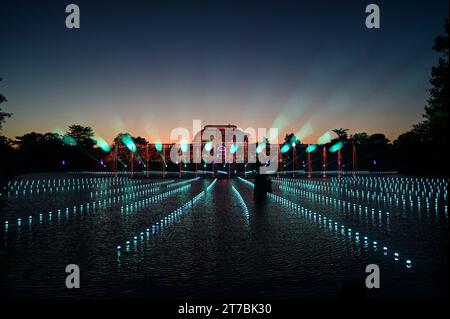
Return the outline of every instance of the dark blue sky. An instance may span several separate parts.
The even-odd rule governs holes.
[[[236,124],[242,127],[278,127],[281,132],[296,132],[304,141],[314,143],[324,132],[337,127],[349,128],[351,132],[364,131],[371,133],[383,132],[393,139],[420,120],[427,97],[428,82],[432,65],[436,64],[437,56],[432,50],[434,38],[443,32],[443,22],[448,13],[448,1],[321,1],[167,1],[1,1],[0,10],[0,75],[3,79],[0,90],[10,101],[2,107],[15,114],[4,127],[4,133],[10,137],[34,130],[39,132],[64,130],[71,123],[91,125],[99,135],[110,141],[120,130],[154,139],[168,140],[170,129],[179,126],[190,127],[193,119],[200,119],[206,124]],[[65,6],[70,3],[79,4],[81,11],[81,30],[65,29]],[[381,7],[381,30],[365,29],[365,5],[375,3]]]

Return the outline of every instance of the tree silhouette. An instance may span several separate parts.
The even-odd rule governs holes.
[[[26,152],[35,149],[39,147],[41,142],[43,138],[43,134],[34,132],[32,132],[26,134],[22,136],[17,136],[15,141],[13,141],[13,144],[16,145],[18,150],[22,152]]]
[[[349,141],[353,143],[354,144],[362,144],[366,142],[368,138],[369,137],[367,133],[363,132],[358,132],[360,133],[355,133],[350,136]]]
[[[394,143],[395,154],[394,155],[398,167],[408,171],[441,175],[448,175],[448,149],[449,93],[449,52],[448,43],[449,21],[447,17],[445,21],[445,35],[436,37],[433,49],[440,54],[439,60],[437,66],[432,67],[430,84],[431,82],[432,87],[429,91],[429,98],[425,107],[424,117],[423,121],[413,126],[411,131],[401,134]]]
[[[377,133],[372,135],[367,138],[367,143],[373,145],[384,146],[388,145],[390,141],[386,137],[385,135],[380,133]]]
[[[141,147],[143,147],[150,143],[144,138],[140,136],[136,136],[138,137],[132,137],[133,140],[136,145],[136,146]]]
[[[449,43],[448,39],[449,27],[449,21],[447,17],[444,28],[446,34],[443,36],[439,36],[435,39],[435,43],[433,49],[442,55],[439,58],[438,65],[432,68],[430,84],[431,83],[432,87],[429,91],[430,95],[428,102],[425,108],[424,118],[425,118],[424,124],[428,126],[431,140],[439,144],[443,144],[448,145],[448,135],[447,133],[449,117],[449,63]]]
[[[346,141],[348,138],[348,133],[347,133],[349,129],[340,128],[337,128],[332,130],[332,132],[333,132],[338,136],[338,140],[341,141]]]
[[[364,170],[374,169],[376,159],[376,169],[398,170],[403,173],[448,175],[448,122],[449,94],[448,87],[449,77],[448,18],[445,23],[446,35],[436,37],[433,49],[440,54],[439,63],[432,69],[430,82],[432,87],[429,91],[429,99],[425,108],[423,121],[415,125],[412,130],[401,135],[391,144],[384,134],[374,134],[370,136],[366,132],[355,133],[348,138],[348,129],[337,128],[332,131],[339,137],[335,140],[359,146],[342,148],[342,160],[344,164],[350,162],[353,150],[357,148],[358,168]],[[13,141],[0,135],[0,179],[17,174],[29,172],[87,170],[104,170],[102,161],[106,154],[100,149],[94,148],[94,130],[90,127],[79,125],[70,125],[67,135],[78,141],[76,145],[68,145],[64,143],[63,136],[53,133],[42,134],[33,132],[18,137]],[[292,133],[285,136],[284,143],[289,145],[289,151],[282,154],[282,160],[287,170],[295,164],[301,165],[305,147],[300,145],[300,141]],[[120,133],[114,140],[114,144],[119,152],[118,159],[126,163],[131,159],[140,159],[139,148],[148,144],[145,138],[137,136],[132,138],[137,147],[136,157],[126,148],[122,139],[128,133]],[[322,169],[322,153],[318,151],[308,153],[314,170]],[[0,108],[0,131],[5,120],[10,117],[12,113],[3,112]],[[337,163],[330,153],[327,165],[336,167]],[[0,104],[7,102],[7,98],[0,93]],[[116,156],[112,150],[106,156],[110,158]]]
[[[113,142],[113,146],[114,146],[118,145],[122,143],[122,138],[125,136],[130,135],[127,133],[120,133],[114,138]]]
[[[5,122],[6,118],[12,117],[10,116],[12,115],[11,113],[7,113],[2,111],[1,106],[0,109],[0,132],[2,129],[2,124]],[[5,96],[0,93],[0,104],[7,102],[7,100]],[[0,78],[0,81],[2,81],[2,78]]]
[[[295,133],[289,133],[291,134],[286,134],[284,140],[285,143],[291,145],[293,143],[299,144],[301,143],[299,139],[293,134]]]
[[[66,134],[76,140],[78,145],[84,148],[92,148],[96,143],[94,139],[93,138],[95,133],[91,127],[79,125],[71,125],[70,127],[69,125],[69,130]]]
[[[11,145],[11,140],[4,136],[0,135],[0,182],[3,177],[14,173],[12,171],[14,160],[14,150]],[[3,112],[0,106],[0,132],[1,134],[3,124],[7,118],[11,117],[12,113]],[[6,97],[0,93],[0,104],[7,102]],[[0,78],[0,81],[2,81],[2,78]]]

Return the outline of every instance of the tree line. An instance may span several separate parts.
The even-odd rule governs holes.
[[[393,170],[403,173],[448,176],[448,149],[449,75],[449,45],[448,41],[449,21],[445,19],[445,34],[436,38],[433,48],[440,56],[437,65],[432,67],[428,100],[424,109],[423,120],[413,126],[411,130],[402,134],[391,143],[384,134],[370,134],[359,132],[349,135],[348,129],[339,128],[332,131],[337,135],[334,139],[311,154],[314,171],[323,169],[322,147],[328,149],[338,142],[342,142],[341,154],[342,170],[352,170],[355,149],[359,170]],[[3,123],[13,115],[2,110],[1,105],[7,102],[7,98],[0,93],[0,178],[28,172],[94,170],[105,170],[102,160],[107,152],[97,145],[94,129],[80,125],[71,125],[66,133],[39,133],[33,132],[11,139],[1,135]],[[293,134],[287,134],[285,140],[285,144],[296,139],[295,152],[286,152],[282,157],[287,169],[292,168],[305,169],[308,159],[305,149]],[[337,152],[327,152],[328,170],[336,170]],[[132,138],[136,144],[145,145],[149,142],[140,136]],[[113,142],[113,147],[122,141],[122,137],[129,133],[119,133]]]

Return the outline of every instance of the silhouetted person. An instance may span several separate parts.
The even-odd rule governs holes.
[[[270,179],[269,179],[267,174],[260,174],[259,170],[261,166],[263,166],[259,160],[256,162],[257,166],[257,167],[255,179],[254,196],[255,201],[258,202],[264,202],[267,198],[267,192],[272,192],[271,183]]]

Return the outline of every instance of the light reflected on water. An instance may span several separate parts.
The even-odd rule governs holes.
[[[68,292],[60,282],[61,271],[67,263],[78,263],[83,272],[84,284],[79,296],[115,297],[190,296],[208,297],[233,296],[288,297],[338,297],[341,284],[355,280],[370,262],[378,264],[386,276],[383,282],[386,289],[373,296],[444,296],[449,286],[438,279],[442,272],[442,261],[435,256],[443,256],[448,243],[446,193],[443,182],[414,180],[418,192],[390,177],[381,177],[373,180],[361,176],[356,179],[284,179],[274,183],[274,193],[266,204],[256,205],[253,199],[251,181],[243,179],[220,179],[213,183],[213,179],[172,180],[82,177],[70,178],[46,176],[34,181],[26,180],[13,184],[6,207],[0,208],[2,228],[1,259],[0,265],[1,295],[67,296]]]

